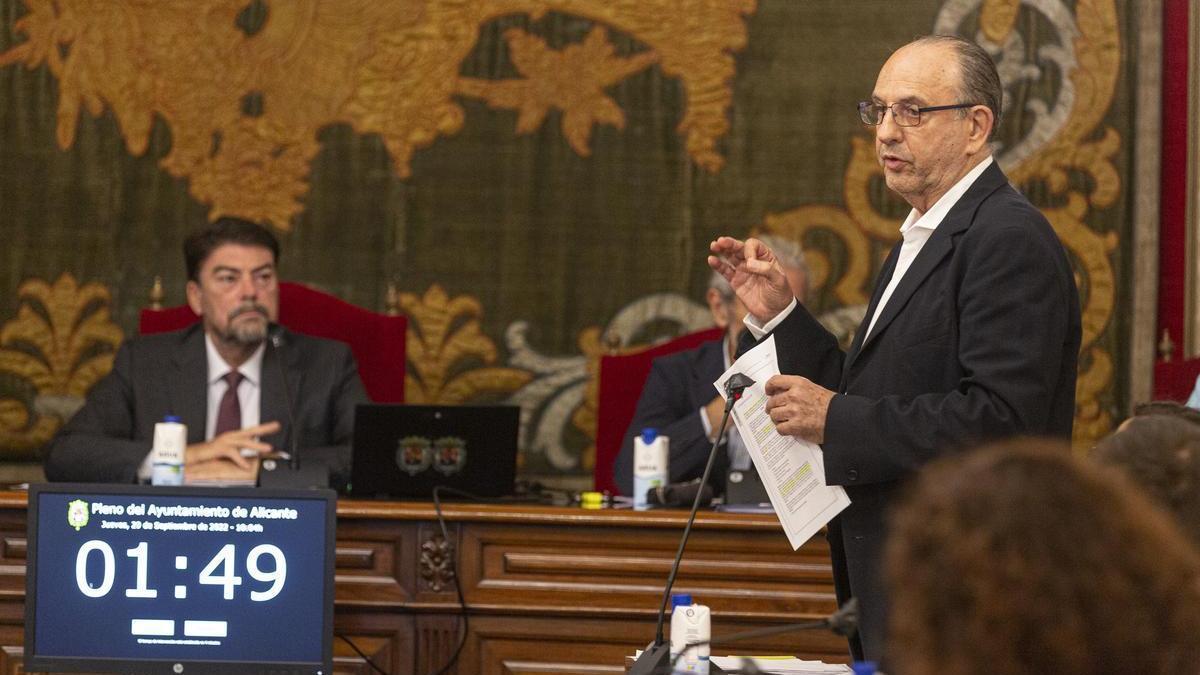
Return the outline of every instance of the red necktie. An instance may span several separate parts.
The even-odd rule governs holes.
[[[218,411],[214,433],[214,437],[218,436],[229,431],[240,430],[242,427],[240,403],[237,392],[238,386],[243,377],[238,371],[232,370],[222,377],[229,384],[219,404]]]

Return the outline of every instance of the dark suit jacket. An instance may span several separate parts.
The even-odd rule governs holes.
[[[151,448],[155,424],[170,414],[178,415],[186,426],[189,444],[204,441],[207,415],[207,361],[203,328],[198,324],[182,331],[134,338],[123,343],[115,358],[112,371],[92,389],[83,408],[57,433],[45,461],[46,478],[54,481],[135,482],[138,468]],[[262,422],[279,421],[282,430],[262,439],[279,449],[291,448],[291,434],[281,372],[276,360],[281,356],[299,431],[296,443],[303,460],[326,462],[337,488],[348,480],[355,405],[367,401],[350,348],[342,343],[283,331],[283,346],[277,351],[268,344],[263,360],[260,417]]]
[[[639,399],[633,420],[626,433],[621,449],[614,462],[614,480],[624,495],[632,495],[634,438],[646,427],[658,428],[660,434],[669,437],[669,482],[679,482],[701,477],[711,448],[699,416],[699,409],[718,395],[712,383],[724,372],[723,339],[706,342],[691,350],[659,357],[653,360],[651,370]]]
[[[1077,363],[1081,334],[1079,298],[1065,251],[1046,219],[1009,184],[995,163],[978,178],[932,234],[900,282],[864,344],[863,335],[895,267],[900,245],[896,246],[882,268],[869,309],[848,353],[838,351],[836,340],[800,306],[775,329],[781,372],[803,375],[837,392],[828,409],[823,447],[827,483],[845,486],[853,503],[830,524],[829,534],[839,600],[855,595],[860,601],[860,635],[867,659],[882,656],[886,604],[880,577],[887,511],[905,480],[932,459],[985,440],[1015,435],[1047,435],[1069,438],[1072,430]]]

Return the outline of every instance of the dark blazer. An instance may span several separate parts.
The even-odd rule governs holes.
[[[186,426],[189,444],[204,441],[207,416],[207,360],[203,328],[198,324],[182,331],[133,338],[122,343],[110,373],[92,388],[82,409],[56,434],[44,463],[47,479],[55,481],[136,482],[137,470],[151,448],[155,424],[170,414],[178,415]],[[324,462],[329,466],[334,485],[340,487],[348,478],[355,405],[367,401],[350,348],[346,344],[285,331],[279,351],[268,345],[263,358],[260,420],[280,422],[281,431],[262,439],[279,449],[291,448],[291,433],[278,359],[281,355],[299,432],[296,444],[304,460]]]
[[[982,441],[1015,435],[1071,436],[1081,324],[1078,292],[1064,248],[1044,216],[1011,186],[995,163],[978,178],[932,234],[900,282],[864,343],[863,336],[895,267],[900,245],[895,246],[882,269],[868,310],[848,353],[838,351],[836,340],[800,306],[775,329],[781,372],[803,375],[837,392],[828,409],[823,447],[827,483],[845,486],[852,503],[828,528],[839,602],[852,595],[859,598],[861,647],[868,659],[882,656],[886,611],[881,568],[887,511],[907,478],[930,460]]]
[[[670,482],[679,482],[701,477],[711,448],[699,416],[699,409],[718,395],[713,383],[725,370],[723,353],[724,339],[706,342],[693,349],[655,358],[637,405],[634,417],[625,435],[621,449],[614,462],[614,479],[622,494],[632,495],[634,438],[646,427],[653,427],[670,439],[668,465]],[[718,459],[724,458],[724,453],[718,453]]]

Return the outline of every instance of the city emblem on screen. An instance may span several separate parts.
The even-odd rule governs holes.
[[[77,499],[68,503],[68,508],[67,521],[69,526],[73,527],[78,531],[89,523],[89,504],[85,501]]]

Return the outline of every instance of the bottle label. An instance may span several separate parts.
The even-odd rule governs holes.
[[[640,435],[634,438],[634,473],[633,490],[634,508],[640,510],[649,509],[649,503],[645,494],[650,490],[666,484],[668,473],[669,439],[665,436],[658,436],[650,443],[646,443]]]
[[[183,485],[183,470],[186,451],[186,427],[182,424],[174,422],[160,422],[155,425],[154,441],[151,453],[151,483],[155,485]]]

